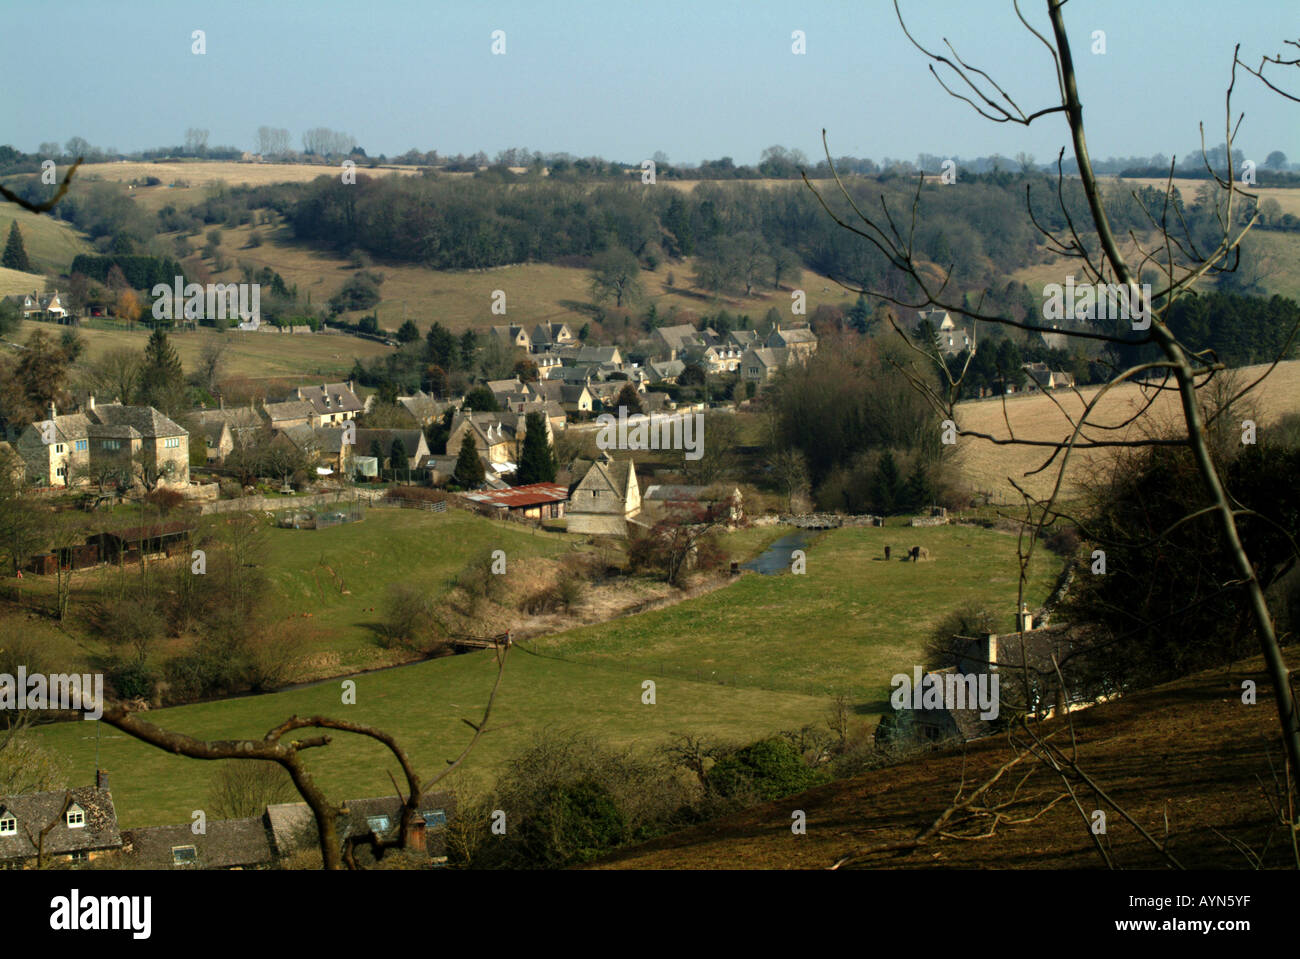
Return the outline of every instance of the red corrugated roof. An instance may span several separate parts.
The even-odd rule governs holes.
[[[489,490],[459,494],[475,502],[500,508],[514,509],[568,500],[568,490],[566,486],[555,483],[537,483],[497,490]]]

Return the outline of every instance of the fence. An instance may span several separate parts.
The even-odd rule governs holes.
[[[276,523],[281,528],[304,529],[320,529],[332,527],[364,519],[364,508],[357,500],[352,500],[335,509],[317,510],[293,508],[282,511],[276,515]]]
[[[437,513],[445,513],[447,509],[447,501],[441,501],[436,502],[416,500],[384,498],[373,500],[370,505],[374,507],[387,508],[419,509]]]

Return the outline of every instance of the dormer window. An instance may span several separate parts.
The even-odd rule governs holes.
[[[8,813],[0,814],[0,836],[16,835],[17,831],[17,821],[15,817]]]
[[[178,866],[190,865],[197,862],[197,850],[195,845],[183,845],[172,847],[173,865]]]
[[[84,828],[85,824],[85,814],[83,808],[75,804],[68,809],[66,816],[66,824],[68,828]]]
[[[367,822],[369,829],[376,833],[381,834],[388,831],[391,827],[391,821],[389,817],[385,815],[374,816],[368,817]]]

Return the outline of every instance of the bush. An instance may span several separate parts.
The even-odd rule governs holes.
[[[520,847],[532,866],[544,868],[556,868],[580,862],[588,862],[623,843],[627,829],[626,820],[608,790],[592,780],[582,780],[574,783],[551,786],[542,792],[533,811],[520,825]]]
[[[718,760],[708,774],[708,784],[718,795],[729,798],[769,800],[786,796],[829,780],[827,771],[810,768],[790,742],[775,738],[760,741],[733,751]]]
[[[142,699],[149,700],[153,695],[156,679],[156,674],[142,663],[129,661],[118,665],[108,671],[106,678],[119,699]]]

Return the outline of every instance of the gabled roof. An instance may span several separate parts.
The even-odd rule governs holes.
[[[621,501],[626,501],[629,486],[635,483],[635,467],[631,459],[619,462],[605,455],[594,462],[575,490],[609,490]]]
[[[282,402],[265,403],[263,409],[272,422],[296,419],[310,420],[314,412],[314,408],[311,403],[301,400],[290,400]]]
[[[373,442],[378,440],[386,456],[390,456],[394,441],[400,439],[408,457],[427,454],[427,445],[422,431],[418,429],[357,429],[355,437],[357,449],[364,450],[367,456]]]
[[[784,366],[788,355],[785,348],[751,347],[747,350],[742,358],[742,366],[747,367],[756,362],[760,366],[770,368],[780,368]]]
[[[298,387],[296,391],[298,399],[308,403],[316,414],[321,415],[336,414],[340,412],[361,412],[365,406],[347,383],[333,383],[314,386]]]
[[[189,868],[212,869],[266,865],[273,859],[270,840],[262,816],[235,820],[208,820],[204,834],[195,836],[190,825],[159,826],[128,830],[122,834],[123,845],[130,848],[124,855],[128,862],[139,867],[153,869],[178,869]],[[172,849],[193,845],[196,855],[192,865],[180,865],[175,860]]]
[[[42,829],[54,822],[44,841],[45,855],[59,855],[78,851],[116,848],[122,844],[111,794],[108,790],[87,786],[65,791],[59,790],[0,797],[0,810],[17,820],[17,834],[0,836],[0,861],[34,858],[37,854],[37,843]],[[60,815],[67,798],[84,811],[85,826],[69,828],[65,815]]]
[[[187,431],[152,406],[128,406],[116,403],[97,404],[88,414],[92,419],[105,426],[121,426],[130,427],[138,431],[139,435],[148,438],[172,437],[187,435]]]

